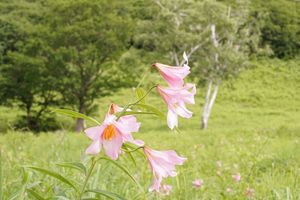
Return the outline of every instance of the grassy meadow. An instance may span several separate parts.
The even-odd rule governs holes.
[[[188,107],[194,112],[193,118],[189,120],[179,119],[180,134],[169,131],[165,123],[159,119],[148,120],[152,116],[142,116],[138,118],[142,123],[140,132],[134,134],[135,138],[143,139],[152,148],[160,150],[175,149],[179,154],[188,158],[187,162],[182,166],[177,166],[178,174],[176,178],[168,178],[162,182],[172,185],[173,189],[170,196],[153,193],[146,193],[146,199],[185,199],[189,200],[198,199],[247,199],[246,192],[247,187],[254,189],[251,199],[300,199],[300,79],[300,70],[296,63],[273,60],[261,62],[255,68],[244,71],[238,79],[223,82],[210,118],[208,130],[200,130],[201,113],[205,92],[205,88],[198,88],[196,101],[196,105]],[[62,131],[37,134],[13,131],[10,127],[19,111],[14,109],[1,107],[0,114],[0,129],[1,167],[2,171],[1,182],[3,194],[3,199],[35,199],[32,195],[26,193],[22,182],[26,182],[26,187],[40,193],[45,198],[56,195],[58,199],[67,199],[61,196],[67,196],[72,200],[71,190],[68,186],[50,177],[29,170],[28,177],[24,181],[22,165],[31,165],[50,169],[72,179],[77,183],[82,184],[83,180],[82,174],[75,170],[58,166],[57,163],[66,162],[86,162],[88,157],[84,154],[85,148],[92,142],[83,134],[77,134],[70,131],[73,125],[73,120],[63,116],[58,116],[61,121]],[[121,156],[119,162],[125,165],[141,185],[142,189],[137,186],[123,171],[105,161],[99,161],[87,188],[106,190],[119,194],[127,199],[144,199],[142,190],[147,191],[151,183],[151,173],[144,158],[135,152],[136,158],[136,166],[127,155]],[[119,92],[113,96],[99,99],[100,113],[94,116],[100,120],[107,109],[107,105],[112,101],[120,105],[126,104],[130,99],[123,97],[132,90],[128,89]],[[152,93],[151,97],[146,100],[162,110],[167,111],[162,101],[156,94]],[[203,179],[203,186],[197,189],[192,186],[193,179]],[[238,173],[242,174],[240,182],[235,182],[231,176]],[[221,167],[217,165],[218,160],[222,163]],[[230,188],[231,192],[226,191]]]

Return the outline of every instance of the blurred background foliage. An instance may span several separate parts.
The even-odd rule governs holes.
[[[122,88],[134,87],[140,79],[144,71],[154,62],[160,62],[172,65],[182,65],[182,53],[186,51],[190,61],[192,79],[200,86],[205,86],[211,82],[216,83],[221,80],[235,78],[243,69],[253,66],[258,59],[275,58],[286,60],[298,60],[300,48],[300,10],[298,1],[290,0],[263,1],[257,0],[176,0],[172,1],[166,0],[76,0],[1,0],[0,5],[0,104],[8,106],[21,108],[24,112],[20,112],[18,119],[13,128],[36,131],[58,130],[59,126],[49,108],[62,107],[74,109],[85,114],[89,114],[97,110],[96,100],[112,94]],[[76,131],[82,130],[85,124],[81,119],[76,121]],[[212,27],[215,27],[217,46],[212,37]]]

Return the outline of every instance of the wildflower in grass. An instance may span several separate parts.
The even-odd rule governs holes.
[[[222,162],[221,161],[217,161],[217,165],[220,169],[222,166]]]
[[[218,176],[221,176],[222,174],[222,172],[218,170],[217,173]]]
[[[104,121],[102,125],[89,128],[85,130],[86,135],[94,141],[86,150],[86,154],[97,154],[100,152],[102,145],[104,149],[106,154],[106,155],[110,157],[111,159],[116,160],[121,152],[122,144],[126,142],[130,142],[140,146],[144,145],[143,141],[139,140],[134,140],[131,134],[133,132],[137,132],[140,126],[140,122],[139,124],[134,117],[127,118],[123,118],[119,121],[116,121],[117,117],[113,114],[110,114],[111,109],[106,116]]]
[[[227,193],[231,193],[232,191],[232,189],[231,188],[227,188],[226,191]]]
[[[157,90],[162,97],[166,104],[167,104],[168,108],[167,122],[170,129],[174,129],[173,128],[178,126],[178,115],[185,118],[189,118],[192,117],[192,112],[187,109],[185,105],[185,103],[190,104],[195,104],[194,97],[196,93],[196,89],[195,84],[187,84],[182,87],[176,88],[164,88],[158,85]]]
[[[254,195],[255,190],[254,192],[254,189],[253,189],[248,186],[246,189],[246,195],[249,199],[250,198]]]
[[[162,178],[165,178],[169,176],[173,177],[177,175],[176,171],[175,170],[175,165],[182,165],[186,159],[186,158],[178,156],[176,152],[174,150],[162,151],[157,151],[152,149],[148,147],[144,147],[144,152],[151,168],[153,175],[153,182],[150,188],[149,189],[150,192],[154,190],[158,192],[160,192],[160,190]]]
[[[195,179],[192,183],[195,188],[201,188],[203,184],[203,180],[201,179]]]
[[[129,129],[131,129],[128,131],[134,132],[138,132],[140,125],[139,121],[138,123],[136,117],[132,115],[126,115],[119,118],[118,122],[120,122]],[[123,111],[123,108],[118,106],[118,105],[112,103],[108,112],[108,114],[113,115],[114,115]],[[126,110],[129,111],[130,111],[130,109]]]
[[[159,63],[156,63],[151,66],[153,66],[158,70],[161,75],[167,82],[170,87],[182,87],[184,83],[183,79],[190,73],[190,68],[188,65],[184,65],[183,67],[178,66],[178,67],[171,66]]]
[[[232,175],[232,179],[233,178],[235,182],[239,182],[241,178],[241,177],[240,173],[236,173],[238,174]]]
[[[172,186],[170,185],[164,184],[163,186],[162,184],[161,191],[162,193],[168,196],[169,194],[170,196],[170,192],[172,191]]]

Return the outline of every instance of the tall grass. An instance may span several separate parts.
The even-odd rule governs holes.
[[[246,191],[247,187],[254,189],[253,199],[300,199],[300,147],[300,111],[300,70],[298,65],[276,61],[259,64],[256,68],[243,72],[239,78],[235,80],[223,82],[210,120],[208,130],[200,130],[201,107],[203,103],[203,90],[198,88],[197,105],[190,107],[194,113],[192,120],[180,119],[179,124],[181,133],[173,133],[168,129],[163,121],[156,119],[150,123],[146,123],[148,116],[138,117],[142,124],[140,132],[133,135],[137,138],[145,140],[152,148],[161,150],[176,149],[179,155],[187,156],[188,160],[185,165],[177,167],[179,175],[175,178],[169,178],[163,182],[174,186],[170,197],[153,193],[146,194],[148,199],[246,199]],[[3,175],[3,199],[8,199],[16,194],[22,186],[22,165],[33,165],[55,171],[66,177],[71,177],[75,182],[82,183],[83,178],[73,170],[58,166],[57,163],[66,162],[87,162],[87,157],[84,153],[85,148],[89,145],[90,140],[82,134],[73,133],[69,131],[73,120],[62,117],[65,130],[54,133],[43,133],[39,135],[10,131],[0,136],[1,156]],[[91,181],[87,184],[87,188],[112,191],[129,199],[139,198],[140,190],[123,172],[105,162],[101,162],[96,165]],[[30,171],[28,177],[28,183],[26,187],[44,195],[43,197],[70,195],[70,188],[53,178]],[[137,155],[136,166],[128,156],[123,156],[118,162],[125,164],[146,192],[151,182],[151,174],[146,162],[143,157]],[[131,90],[124,90],[112,96],[99,100],[99,112],[94,117],[101,120],[107,109],[107,105],[112,101],[124,105],[129,101],[123,97]],[[155,95],[147,100],[165,113],[166,109],[161,100]],[[204,183],[200,190],[192,187],[192,181],[197,178],[203,179]],[[233,181],[232,174],[241,173],[241,181],[237,183]],[[222,167],[217,167],[217,161],[222,161]],[[28,193],[24,198],[33,199]],[[227,188],[231,188],[232,192],[227,192]]]

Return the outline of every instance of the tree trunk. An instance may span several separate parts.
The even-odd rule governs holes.
[[[219,86],[220,82],[219,79],[216,83],[214,87],[214,89],[212,95],[211,94],[211,89],[213,82],[212,80],[209,80],[208,87],[205,99],[205,103],[203,108],[202,117],[202,129],[207,129],[208,125],[208,122],[212,108],[214,104],[215,100],[217,96]]]
[[[84,130],[85,124],[84,119],[78,118],[76,122],[76,124],[75,131],[78,132],[82,132]],[[80,113],[85,114],[86,114],[86,106],[82,103],[81,105],[80,103],[79,111]]]

